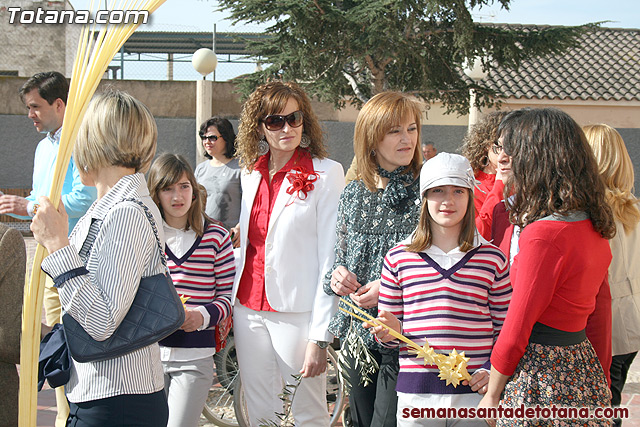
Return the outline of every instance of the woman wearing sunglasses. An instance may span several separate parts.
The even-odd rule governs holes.
[[[278,396],[282,392],[283,384],[295,384],[294,374],[303,376],[292,403],[292,412],[297,426],[329,426],[325,389],[326,347],[334,338],[328,331],[329,320],[337,308],[337,298],[323,293],[322,280],[333,264],[337,207],[344,180],[342,165],[327,158],[320,125],[312,110],[308,96],[294,83],[271,82],[258,87],[243,106],[236,146],[240,164],[246,169],[241,178],[243,191],[240,219],[240,259],[232,294],[234,309],[234,333],[240,370],[251,426],[258,427],[260,420],[277,420],[276,413],[283,413],[283,403]]]
[[[207,199],[205,211],[208,216],[221,222],[226,229],[230,231],[234,247],[238,246],[239,240],[237,227],[240,213],[240,204],[242,193],[240,178],[241,171],[238,161],[235,157],[235,141],[236,135],[232,125],[227,119],[215,116],[203,122],[199,130],[204,156],[208,159],[197,166],[195,170],[195,175],[197,182],[205,187],[207,194]]]

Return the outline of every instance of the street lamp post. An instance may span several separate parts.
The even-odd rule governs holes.
[[[196,94],[196,165],[205,160],[201,148],[201,142],[198,133],[200,124],[212,116],[213,110],[213,81],[206,81],[206,76],[214,71],[217,65],[217,58],[213,50],[205,48],[201,48],[194,53],[192,57],[192,64],[195,70],[203,76],[203,79],[197,81]]]
[[[475,57],[467,63],[467,67],[464,69],[464,73],[476,83],[478,83],[488,76],[488,72],[483,70],[481,57]],[[478,121],[479,110],[476,106],[476,91],[472,87],[469,91],[469,100],[470,104],[469,109],[469,116],[468,127],[469,129]]]

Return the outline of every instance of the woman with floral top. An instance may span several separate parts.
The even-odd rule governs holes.
[[[358,169],[358,178],[348,184],[341,196],[338,208],[338,222],[336,232],[336,259],[331,273],[325,277],[324,289],[328,295],[338,295],[355,303],[375,317],[377,313],[378,296],[383,259],[388,250],[415,230],[420,212],[419,182],[418,178],[423,159],[420,146],[422,104],[414,98],[398,92],[385,92],[377,95],[365,104],[358,117],[355,125],[354,148]],[[349,399],[354,426],[396,426],[396,397],[395,387],[398,371],[398,350],[382,348],[363,327],[361,323],[340,310],[332,319],[329,330],[341,339],[341,353],[351,387]]]
[[[507,191],[515,196],[507,201],[511,221],[522,229],[518,242],[519,249],[510,271],[513,292],[504,323],[491,354],[491,370],[487,392],[480,403],[481,407],[501,407],[506,408],[543,407],[600,408],[609,406],[610,398],[607,379],[611,362],[611,295],[607,278],[612,255],[608,242],[616,233],[613,213],[607,202],[604,182],[599,175],[596,160],[579,125],[567,114],[556,108],[516,110],[503,120],[512,124],[499,135],[506,155],[511,156],[511,175],[507,183]],[[548,426],[567,425],[600,426],[610,425],[610,419],[567,418],[563,419],[512,419],[503,417],[496,420],[487,420],[491,426]]]
[[[295,375],[303,376],[292,403],[292,411],[296,425],[329,427],[329,417],[326,404],[326,347],[333,337],[328,331],[329,320],[337,308],[337,297],[324,294],[321,282],[333,264],[335,236],[330,230],[335,229],[337,205],[344,183],[342,165],[327,158],[321,130],[307,95],[294,83],[271,82],[258,87],[243,106],[237,141],[237,151],[240,163],[246,169],[240,178],[243,190],[240,219],[240,262],[232,292],[235,343],[251,426],[257,427],[264,420],[275,420],[277,413],[283,412],[283,405],[278,396],[282,391],[283,383],[293,384]]]

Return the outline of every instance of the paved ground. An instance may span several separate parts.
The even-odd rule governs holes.
[[[623,407],[629,408],[629,419],[622,421],[626,427],[640,427],[640,358],[637,358],[631,368],[629,373],[622,400]],[[55,397],[54,392],[46,386],[38,395],[38,427],[50,427],[54,425],[55,415]],[[35,243],[32,238],[26,238],[28,258],[30,261],[35,249]],[[209,423],[201,416],[200,427],[213,427],[214,424]]]

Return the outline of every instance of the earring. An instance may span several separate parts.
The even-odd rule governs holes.
[[[302,148],[307,148],[311,145],[311,141],[309,137],[305,134],[303,132],[302,138],[301,136],[301,141],[299,146]]]
[[[481,164],[484,168],[485,167],[489,164],[489,157],[487,156],[483,156],[481,159]]]
[[[269,151],[269,145],[264,135],[258,142],[257,148],[258,150],[258,155],[261,156],[267,154]]]
[[[377,156],[375,155],[377,154],[375,149],[371,150],[371,156],[373,157]]]

